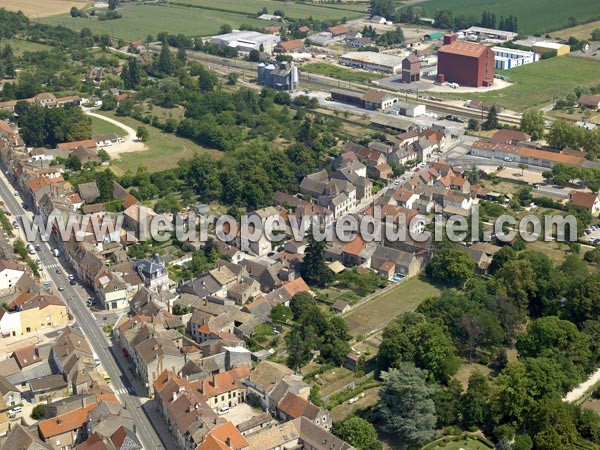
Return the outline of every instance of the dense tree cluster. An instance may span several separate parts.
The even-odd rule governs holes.
[[[21,135],[28,146],[37,147],[47,146],[50,147],[55,147],[57,143],[75,141],[87,139],[91,138],[91,121],[78,106],[72,105],[67,105],[61,108],[48,108],[35,104],[30,104],[26,102],[18,102],[14,110],[19,116],[18,122]]]
[[[318,351],[323,362],[331,362],[335,365],[342,365],[345,356],[350,350],[349,340],[350,336],[347,323],[340,316],[329,316],[324,313],[310,294],[304,292],[296,294],[290,304],[293,315],[293,319],[296,325],[290,333],[286,335],[288,354],[287,365],[293,369],[299,369],[312,360],[314,351]]]

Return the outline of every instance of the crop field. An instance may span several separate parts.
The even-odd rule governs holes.
[[[567,28],[551,33],[552,38],[553,37],[565,39],[572,36],[580,40],[588,40],[591,38],[591,34],[594,29],[600,28],[600,21],[596,21],[585,24],[576,26],[575,27]]]
[[[514,15],[518,17],[519,32],[526,33],[543,32],[547,30],[556,30],[567,26],[569,17],[574,17],[580,22],[600,14],[597,0],[576,0],[570,1],[556,0],[454,0],[450,2],[446,0],[428,0],[418,5],[425,8],[428,17],[434,17],[437,10],[449,9],[456,15],[472,16],[479,20],[483,11],[489,11],[495,13],[498,19],[502,16]]]
[[[265,6],[271,14],[276,8],[285,11],[287,17],[305,18],[310,16],[321,19],[337,19],[359,17],[365,14],[364,5],[347,5],[333,6],[307,5],[291,3],[283,3],[271,0],[224,0],[217,2],[213,0],[172,0],[166,3],[133,5],[118,9],[123,18],[107,21],[99,21],[93,18],[73,18],[67,13],[45,17],[41,22],[57,25],[63,25],[76,30],[87,27],[97,34],[107,33],[112,36],[128,40],[145,39],[149,34],[155,36],[159,32],[182,33],[188,36],[207,36],[217,34],[221,26],[227,24],[235,28],[243,24],[259,27],[271,25],[275,23],[257,19],[255,14]]]
[[[439,94],[448,98],[471,98],[500,104],[511,110],[522,111],[530,107],[540,107],[548,105],[554,100],[564,97],[578,86],[584,85],[591,86],[600,84],[600,62],[588,59],[569,56],[561,56],[518,67],[507,71],[497,71],[503,75],[510,77],[510,81],[513,85],[504,89],[480,94],[463,94],[459,96],[451,94]]]
[[[353,5],[336,3],[315,4],[305,3],[284,2],[271,0],[220,0],[216,2],[213,0],[168,0],[169,4],[192,5],[198,7],[216,10],[220,10],[254,16],[265,7],[270,15],[276,10],[283,11],[288,18],[306,18],[312,16],[313,18],[322,20],[360,17],[366,13],[366,4]],[[269,22],[262,21],[262,24],[269,25]]]
[[[148,35],[156,37],[157,33],[164,31],[176,34],[182,33],[188,36],[205,36],[217,34],[222,25],[228,24],[235,28],[243,23],[255,26],[265,26],[266,22],[239,14],[193,8],[182,7],[174,5],[159,4],[154,5],[141,5],[118,9],[123,18],[106,21],[100,21],[90,18],[72,18],[68,13],[43,19],[42,22],[57,25],[63,25],[75,30],[79,30],[85,27],[89,28],[95,33],[106,33],[114,37],[122,38],[126,40],[145,40]]]
[[[73,6],[80,8],[84,6],[86,2],[80,1],[54,0],[44,0],[43,2],[39,0],[3,0],[0,3],[0,7],[2,7],[12,11],[22,11],[25,15],[31,19],[35,19],[64,13],[68,13]]]

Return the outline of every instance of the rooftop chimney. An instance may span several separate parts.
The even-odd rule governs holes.
[[[225,441],[225,443],[227,447],[231,448],[231,441],[230,437],[227,437]]]
[[[444,45],[448,45],[456,41],[457,36],[453,34],[448,34],[444,35],[443,43]]]
[[[215,374],[212,374],[212,381],[213,387],[216,387],[217,385],[216,377]]]

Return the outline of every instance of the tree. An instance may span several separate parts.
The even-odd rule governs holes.
[[[143,126],[138,126],[136,134],[136,136],[140,141],[144,142],[148,140],[149,138],[149,133],[147,128]]]
[[[591,40],[596,41],[600,41],[600,28],[597,28],[593,30],[591,34]]]
[[[486,120],[484,121],[482,125],[482,129],[487,130],[491,130],[499,128],[499,124],[497,108],[494,104],[490,109],[487,116]]]
[[[479,427],[485,422],[488,411],[488,403],[490,395],[490,388],[486,377],[479,372],[475,372],[470,376],[467,389],[460,401],[464,425],[467,427],[475,426]]]
[[[119,3],[119,0],[108,0],[108,6],[109,10],[115,10],[117,7]]]
[[[512,445],[512,450],[531,450],[533,447],[533,442],[531,438],[528,434],[521,434],[516,436]]]
[[[584,254],[584,259],[586,262],[593,263],[597,265],[600,265],[600,249],[599,247],[595,247],[595,248],[589,251]]]
[[[371,16],[381,16],[391,20],[393,20],[395,13],[396,6],[394,0],[370,0],[370,12]]]
[[[495,446],[495,450],[512,450],[512,447],[508,438],[504,437],[499,441],[497,442]]]
[[[325,254],[324,254],[327,244],[325,240],[317,241],[314,236],[311,227],[308,231],[308,241],[302,265],[301,272],[303,279],[310,285],[315,285],[322,286],[332,279],[332,273],[325,264]]]
[[[577,440],[577,430],[568,406],[559,399],[553,398],[547,398],[541,400],[535,408],[528,421],[528,429],[532,436],[536,450],[573,449],[575,441]]]
[[[158,61],[157,68],[159,71],[167,75],[171,75],[174,70],[174,62],[172,53],[170,51],[168,43],[166,39],[162,43],[161,50]]]
[[[462,286],[467,280],[473,276],[475,267],[473,262],[466,252],[461,251],[455,244],[447,242],[443,242],[435,249],[434,254],[430,262],[426,268],[427,275],[439,282],[447,283],[454,286]]]
[[[230,85],[236,85],[240,75],[238,72],[230,72],[227,77],[227,84]]]
[[[525,170],[529,168],[528,164],[523,163],[519,163],[518,166],[518,168],[522,170],[522,177],[524,174],[524,170]]]
[[[80,13],[79,9],[74,6],[72,8],[71,6],[70,13],[71,17],[75,17],[74,18],[82,16],[81,15],[81,11]]]
[[[437,419],[435,413],[435,405],[433,399],[435,388],[426,383],[426,373],[416,367],[411,363],[400,363],[397,368],[382,373],[383,382],[380,393],[379,415],[383,422],[385,431],[394,435],[403,443],[414,444],[419,444],[435,436],[435,430]]]
[[[44,418],[45,414],[45,405],[43,404],[37,404],[32,410],[30,417],[35,420],[40,420]]]
[[[248,55],[248,61],[255,62],[259,62],[260,60],[260,53],[258,50],[254,49],[250,51]]]
[[[222,24],[219,30],[219,34],[228,34],[232,32],[232,26],[229,24]]]
[[[334,422],[331,432],[354,447],[358,450],[379,450],[383,448],[383,444],[379,440],[374,426],[367,421],[359,417],[352,417],[341,422]]]
[[[545,124],[544,114],[541,110],[529,109],[523,113],[520,127],[522,131],[530,135],[536,140],[542,138],[544,134]]]

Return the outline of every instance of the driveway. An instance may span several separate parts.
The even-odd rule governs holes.
[[[148,150],[145,144],[136,138],[137,131],[121,122],[109,117],[95,113],[91,109],[83,108],[84,113],[89,116],[108,122],[125,130],[127,134],[124,137],[125,141],[124,142],[103,147],[112,158],[117,158],[121,153],[130,152],[142,152]]]

